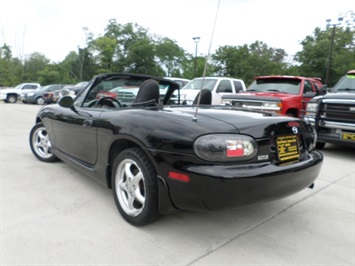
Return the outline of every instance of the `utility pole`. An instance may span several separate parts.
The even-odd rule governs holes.
[[[194,66],[194,77],[196,77],[197,71],[197,54],[198,42],[200,41],[200,37],[193,37],[192,39],[194,40],[195,44],[195,51]]]

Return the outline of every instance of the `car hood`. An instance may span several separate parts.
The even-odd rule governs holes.
[[[270,128],[270,126],[284,122],[292,121],[296,120],[299,121],[299,119],[278,115],[276,115],[249,110],[231,108],[222,109],[224,108],[218,109],[206,108],[200,107],[198,111],[197,118],[197,122],[201,125],[209,127],[213,124],[221,130],[219,131],[227,130],[231,126],[235,128],[237,132],[242,134],[251,135],[255,138],[262,138],[269,137],[266,133],[266,128]],[[196,109],[193,107],[189,108],[187,107],[185,108],[177,108],[175,112],[180,112],[193,118],[195,114]]]
[[[354,99],[355,97],[355,91],[353,92],[349,91],[348,93],[347,91],[345,92],[329,93],[325,95],[324,96],[325,99],[331,98],[334,99],[347,99],[351,98]]]
[[[351,92],[339,92],[335,93],[328,93],[325,95],[317,96],[313,98],[312,98],[311,102],[314,102],[322,99],[327,100],[348,100],[355,101],[355,94]]]
[[[20,90],[17,90],[13,88],[7,88],[5,89],[1,89],[0,91],[1,93],[5,92],[3,93],[14,92],[18,92],[19,94]]]
[[[185,95],[186,99],[193,100],[194,100],[194,99],[197,95],[200,90],[190,89],[182,89],[184,90],[180,90],[180,93],[182,96]]]
[[[252,98],[257,97],[259,98],[263,97],[267,98],[271,97],[276,98],[282,98],[280,99],[293,97],[296,95],[292,94],[276,92],[241,92],[234,97],[237,98],[241,97],[246,98]]]

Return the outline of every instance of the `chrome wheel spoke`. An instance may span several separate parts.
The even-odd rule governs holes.
[[[144,177],[142,172],[141,171],[137,174],[136,174],[132,180],[132,186],[134,190],[134,195],[137,201],[138,201],[143,205],[145,201],[144,190],[142,191],[141,187],[140,186],[141,182],[145,181],[144,180]]]
[[[51,151],[51,144],[49,141],[48,136],[46,133],[45,129],[41,128],[39,128],[35,134],[33,143],[36,150],[37,154],[44,158],[48,158],[52,156]]]
[[[116,185],[117,195],[121,206],[127,214],[133,216],[137,216],[142,212],[144,205],[145,201],[144,190],[144,177],[142,172],[138,166],[132,159],[127,159],[122,161],[118,167],[116,174]]]

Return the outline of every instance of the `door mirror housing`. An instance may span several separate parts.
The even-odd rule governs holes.
[[[72,108],[73,106],[74,101],[72,97],[70,96],[65,96],[61,98],[58,102],[58,103],[61,107],[68,108]]]

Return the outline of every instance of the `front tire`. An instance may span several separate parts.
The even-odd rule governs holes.
[[[113,165],[112,174],[112,178],[113,194],[116,205],[120,213],[125,220],[131,224],[137,226],[142,226],[153,222],[160,218],[161,215],[158,209],[158,193],[157,174],[152,164],[142,149],[138,148],[130,148],[121,152],[116,158]]]
[[[43,97],[38,97],[37,99],[36,97],[35,103],[38,105],[44,105],[45,101],[44,101]]]
[[[40,161],[47,162],[53,162],[58,160],[58,159],[51,151],[52,147],[50,142],[48,136],[46,129],[43,124],[44,123],[38,123],[31,129],[30,134],[29,140],[31,149],[33,153]]]
[[[8,94],[5,100],[6,103],[16,103],[18,99],[18,96],[14,94]]]

